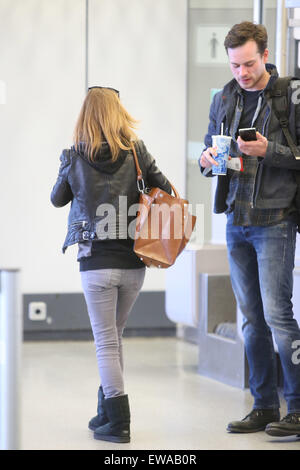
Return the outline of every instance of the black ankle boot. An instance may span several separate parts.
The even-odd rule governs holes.
[[[119,443],[126,443],[130,442],[130,411],[129,406],[128,395],[123,395],[117,397],[109,398],[104,400],[104,407],[107,417],[108,415],[109,422],[106,424],[97,428],[94,433],[94,439],[108,441]]]
[[[102,386],[100,386],[98,392],[98,400],[97,411],[97,415],[90,420],[88,426],[90,430],[95,431],[95,429],[108,423],[108,418],[103,405],[104,399],[104,395]]]
[[[234,421],[228,424],[227,431],[234,433],[248,433],[261,431],[266,428],[267,424],[280,419],[279,410],[277,409],[253,409],[243,420],[239,421]]]

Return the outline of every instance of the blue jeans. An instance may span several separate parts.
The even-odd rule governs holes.
[[[277,380],[276,359],[273,342],[272,332],[277,345],[284,376],[284,396],[287,402],[289,412],[300,412],[300,365],[293,358],[296,342],[300,340],[300,331],[297,322],[293,317],[292,293],[293,289],[293,276],[296,236],[296,225],[291,221],[284,221],[276,225],[265,227],[251,226],[245,227],[233,225],[233,213],[228,215],[226,233],[232,286],[239,308],[243,315],[243,324],[242,328],[245,342],[245,348],[250,370],[249,381],[250,389],[254,399],[254,408],[280,408],[277,390]]]

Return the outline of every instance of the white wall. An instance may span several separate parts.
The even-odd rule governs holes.
[[[0,0],[0,55],[1,59],[0,78],[6,82],[7,92],[7,104],[0,107],[1,151],[0,194],[2,222],[1,226],[0,261],[2,267],[19,267],[22,271],[22,284],[24,293],[67,291],[77,282],[78,277],[72,259],[60,256],[60,248],[65,228],[67,210],[55,211],[50,205],[49,196],[58,168],[58,157],[62,148],[69,144],[76,114],[84,93],[84,17],[84,0],[8,0]]]
[[[185,189],[186,116],[187,22],[187,0],[181,0],[100,0],[90,0],[89,5],[90,34],[89,39],[89,85],[100,85],[111,86],[120,90],[121,99],[131,114],[141,122],[137,133],[144,141],[150,152],[157,160],[159,166],[182,195]],[[143,290],[163,290],[165,286],[165,273],[156,269],[148,270]]]
[[[73,129],[85,92],[85,0],[0,0],[0,79],[6,82],[8,102],[0,107],[1,151],[0,193],[1,225],[0,267],[19,267],[22,271],[22,293],[79,292],[81,288],[75,247],[68,249],[66,255],[61,255],[61,248],[66,232],[68,207],[57,209],[51,206],[49,196],[57,174],[61,150],[71,144]],[[139,133],[163,170],[182,194],[185,188],[186,74],[187,0],[172,0],[90,0],[90,51],[89,84],[111,85],[120,89],[123,102],[134,116],[142,122]],[[144,290],[164,290],[164,271],[148,271]]]

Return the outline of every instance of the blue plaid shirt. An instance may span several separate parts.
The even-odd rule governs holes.
[[[278,223],[286,218],[290,213],[293,210],[289,208],[279,209],[260,209],[252,207],[253,192],[254,192],[255,177],[258,165],[258,157],[243,156],[243,161],[244,171],[240,172],[232,172],[229,191],[226,202],[228,209],[225,213],[228,213],[234,210],[234,225],[247,226],[266,226]]]

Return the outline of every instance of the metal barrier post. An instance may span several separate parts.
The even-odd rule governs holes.
[[[22,328],[21,299],[19,283],[19,270],[6,270],[0,270],[0,450],[18,450],[20,445],[20,425],[19,421],[20,403],[20,367],[22,340]]]

